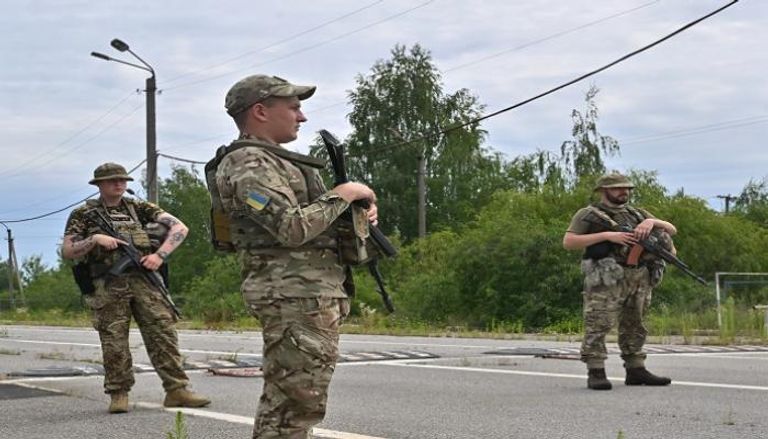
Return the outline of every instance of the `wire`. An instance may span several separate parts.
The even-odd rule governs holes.
[[[165,154],[160,154],[159,152],[158,156],[161,156],[172,160],[189,163],[192,164],[206,164],[207,162],[193,160],[169,155]]]
[[[503,55],[539,44],[595,25],[616,18],[626,15],[660,2],[662,0],[655,0],[648,3],[604,17],[598,19],[569,29],[562,31],[534,40],[522,44],[469,62],[455,66],[444,71],[445,73],[457,70],[498,57]]]
[[[242,71],[262,66],[291,57],[352,35],[380,24],[407,14],[413,11],[426,6],[436,0],[429,0],[415,6],[386,17],[382,19],[348,32],[343,33],[337,36],[297,50],[276,58],[260,63],[253,64],[240,69],[233,70],[229,72],[220,74],[170,87],[165,87],[164,90],[167,91],[189,86],[228,76]]]
[[[59,147],[68,143],[103,119],[114,111],[133,95],[135,95],[135,92],[131,92],[110,108],[104,113],[66,139],[60,142],[51,149],[36,156],[31,159],[21,163],[15,163],[13,167],[7,170],[0,172],[0,177],[4,176],[12,172],[17,171],[28,164],[36,161],[43,157],[46,157]]]
[[[137,111],[145,105],[142,103],[134,108],[128,113],[116,120],[93,136],[80,143],[56,156],[49,157],[49,159],[36,166],[39,169],[52,162],[84,146],[99,137],[106,132],[123,121],[131,116]],[[11,178],[27,174],[27,171],[20,171],[4,176],[3,179]]]
[[[14,220],[4,220],[0,221],[0,222],[5,223],[19,223],[31,221],[36,220],[50,216],[71,208],[99,194],[99,192],[97,191],[87,197],[66,206],[57,210],[46,213],[32,217]],[[146,162],[146,158],[139,163],[128,171],[128,175],[133,172]]]
[[[233,62],[252,54],[262,52],[298,38],[332,24],[371,8],[376,5],[383,2],[384,0],[377,1],[337,17],[313,27],[263,47],[248,51],[219,63],[177,76],[165,81],[166,84],[174,82],[182,78],[198,74]]]
[[[381,147],[371,152],[372,154],[383,152],[400,147],[435,136],[445,134],[472,125],[499,115],[527,104],[595,75],[652,48],[661,43],[681,33],[686,30],[736,4],[740,0],[732,0],[731,2],[683,26],[661,38],[651,43],[625,55],[601,67],[591,71],[567,82],[544,92],[515,104],[489,114],[481,116],[466,122],[444,128],[432,134],[428,134],[417,137],[413,139]]]
[[[712,124],[686,129],[670,131],[636,138],[621,143],[625,145],[649,142],[693,135],[710,132],[737,128],[768,122],[768,114],[761,116],[755,116]]]

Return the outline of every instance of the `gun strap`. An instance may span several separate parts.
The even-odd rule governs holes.
[[[313,168],[320,169],[325,168],[326,162],[318,158],[290,151],[277,145],[273,145],[260,141],[252,139],[240,139],[232,142],[229,146],[223,145],[217,149],[215,157],[204,166],[206,172],[213,168],[217,167],[226,155],[238,149],[248,147],[254,147],[266,150],[282,158],[294,163],[308,166]]]

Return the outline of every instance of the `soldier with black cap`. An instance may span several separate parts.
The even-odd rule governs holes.
[[[83,298],[91,310],[93,323],[100,336],[105,373],[104,388],[111,398],[109,413],[122,413],[128,410],[128,394],[134,382],[129,340],[130,319],[134,318],[139,328],[150,359],[162,382],[166,395],[164,402],[165,407],[201,407],[210,403],[209,399],[186,389],[189,381],[183,369],[175,327],[176,317],[164,300],[159,290],[148,282],[138,271],[129,269],[118,275],[108,274],[109,269],[122,256],[117,247],[129,241],[142,253],[141,263],[146,270],[157,270],[186,237],[188,229],[181,221],[153,204],[123,196],[127,188],[127,182],[134,180],[120,164],[106,163],[96,168],[90,184],[98,186],[100,195],[72,211],[67,222],[62,248],[63,258],[85,261],[95,290]],[[147,230],[148,223],[159,223],[168,228],[167,238],[154,250]],[[100,213],[125,240],[121,240],[107,235],[93,218],[94,211]]]
[[[662,386],[672,383],[669,378],[654,375],[645,368],[646,355],[642,350],[648,333],[642,321],[651,302],[652,289],[660,283],[664,267],[663,261],[648,253],[644,253],[636,266],[627,265],[629,248],[653,234],[671,251],[675,251],[670,237],[676,233],[675,225],[656,218],[645,210],[633,207],[627,204],[634,185],[626,176],[614,172],[599,178],[594,191],[601,193],[599,202],[579,210],[573,217],[563,239],[563,247],[569,250],[585,250],[581,267],[585,276],[583,296],[584,336],[581,348],[581,358],[588,368],[588,388],[598,390],[610,390],[612,386],[605,373],[605,363],[606,357],[605,337],[618,320],[618,341],[626,373],[625,384]]]
[[[338,355],[339,325],[349,311],[349,300],[345,291],[346,272],[339,259],[336,221],[354,200],[369,200],[370,208],[361,214],[375,224],[377,216],[374,192],[364,184],[349,182],[327,190],[318,172],[326,164],[323,160],[289,151],[281,145],[296,139],[300,124],[307,120],[301,109],[301,102],[314,94],[315,86],[294,85],[282,78],[266,75],[251,75],[234,84],[226,95],[225,107],[240,132],[238,140],[218,150],[215,158],[206,165],[206,179],[211,193],[214,240],[215,247],[237,252],[242,266],[241,292],[249,312],[260,320],[262,326],[264,386],[256,415],[253,438],[309,438],[313,426],[323,420],[326,410],[328,389]]]

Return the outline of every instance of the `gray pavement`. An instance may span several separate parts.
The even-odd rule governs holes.
[[[374,358],[377,353],[428,353],[440,358],[353,362],[339,364],[332,386],[328,415],[317,433],[323,438],[591,438],[768,438],[768,352],[757,347],[699,352],[690,347],[651,346],[653,351],[687,351],[683,353],[651,354],[648,361],[649,370],[673,377],[673,385],[662,388],[624,386],[621,360],[613,354],[608,363],[608,375],[615,379],[613,391],[597,392],[585,388],[584,365],[577,361],[514,354],[535,348],[574,353],[578,344],[536,341],[343,335],[342,352],[356,358],[363,352]],[[124,415],[108,415],[100,376],[45,378],[8,378],[1,383],[16,383],[52,390],[59,394],[5,400],[0,386],[0,438],[163,438],[173,427],[175,412],[161,408],[163,393],[155,373],[137,373],[137,383],[130,395],[134,410]],[[42,367],[98,366],[99,342],[94,330],[11,326],[1,326],[0,333],[0,375]],[[214,376],[200,369],[190,371],[193,388],[212,397],[211,407],[185,413],[190,438],[248,438],[262,382],[259,377],[241,378]],[[181,346],[190,363],[260,358],[261,333],[180,331]],[[148,362],[137,332],[130,340],[136,363]]]

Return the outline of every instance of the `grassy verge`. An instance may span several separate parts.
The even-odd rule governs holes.
[[[698,313],[671,310],[663,307],[650,313],[646,322],[649,332],[649,343],[674,344],[768,344],[763,312],[736,306],[733,302],[726,302],[722,309],[722,327],[718,329],[717,311],[713,309]],[[580,318],[573,317],[533,332],[525,330],[520,322],[492,321],[484,328],[473,327],[462,323],[439,323],[419,321],[396,315],[388,316],[374,310],[364,309],[361,315],[350,317],[342,327],[342,333],[381,335],[511,339],[534,339],[575,342],[581,339],[583,324]],[[91,321],[88,312],[65,313],[59,310],[33,311],[21,309],[14,312],[8,311],[0,312],[0,324],[65,326],[72,327],[91,327]],[[242,317],[231,321],[215,322],[186,318],[178,323],[178,329],[256,331],[260,329],[257,319],[249,317]],[[609,341],[615,341],[615,334],[608,336]],[[5,333],[0,329],[0,338]]]

